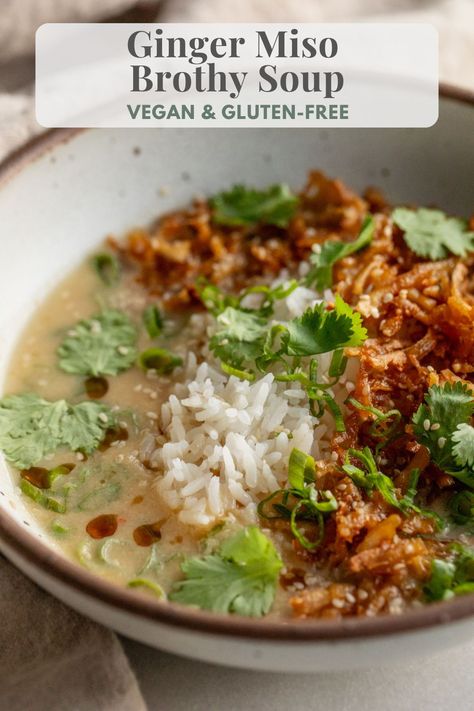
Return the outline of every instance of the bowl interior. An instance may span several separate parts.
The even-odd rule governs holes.
[[[433,204],[452,212],[467,216],[473,207],[474,161],[474,105],[446,98],[441,101],[439,123],[431,129],[316,129],[232,129],[94,130],[81,133],[54,145],[19,169],[5,170],[0,190],[1,257],[0,262],[0,391],[3,386],[11,352],[20,333],[41,299],[80,260],[109,234],[119,235],[130,228],[145,224],[162,212],[181,206],[198,194],[209,194],[238,182],[260,185],[284,181],[297,188],[303,185],[307,171],[315,168],[339,177],[359,191],[368,185],[378,185],[392,201]],[[43,538],[41,532],[22,502],[4,462],[0,460],[0,507],[16,520],[27,524],[34,538]]]

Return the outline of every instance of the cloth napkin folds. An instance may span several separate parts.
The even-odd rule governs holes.
[[[137,4],[129,0],[38,0],[2,0],[0,19],[0,159],[41,129],[35,121],[32,88],[34,69],[34,32],[42,22],[96,21],[113,18],[129,9],[128,21],[150,21],[157,11],[156,20],[162,22],[240,22],[251,21],[272,22],[375,21],[417,21],[432,22],[440,31],[440,72],[443,80],[472,89],[474,85],[474,0],[318,0],[241,0],[238,4],[221,0],[150,0]],[[65,708],[77,711],[143,711],[145,705],[127,659],[116,636],[111,632],[77,614],[38,588],[0,556],[0,610],[2,614],[0,637],[0,707],[12,711],[60,711]]]

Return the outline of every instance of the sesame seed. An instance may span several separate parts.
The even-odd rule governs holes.
[[[383,299],[384,303],[388,303],[394,300],[394,296],[392,292],[389,292],[385,294]]]
[[[78,461],[82,461],[84,460],[84,456],[81,452],[77,452],[79,453],[76,453],[76,458]]]
[[[331,454],[331,458],[333,461],[337,461],[338,459],[338,455],[334,450]]]
[[[445,445],[446,443],[446,438],[444,437],[440,437],[438,440],[438,445],[441,450]]]
[[[441,426],[440,423],[433,423],[430,428],[432,430],[430,431],[435,431],[439,429],[440,429]]]
[[[152,420],[156,420],[158,419],[158,415],[154,412],[150,411],[146,413],[148,418]]]
[[[349,603],[354,604],[356,601],[356,599],[352,593],[348,592],[347,591],[345,598],[346,596],[346,599]]]
[[[370,311],[371,316],[374,318],[378,318],[380,317],[380,313],[378,308],[376,307],[372,307]]]
[[[332,605],[336,608],[340,609],[344,607],[344,601],[340,599],[337,598],[332,600]]]
[[[108,424],[108,419],[107,415],[103,412],[101,412],[98,417],[100,421],[106,424],[107,422]]]
[[[363,589],[359,589],[357,595],[360,600],[364,600],[368,598],[368,593],[367,591]]]
[[[345,385],[347,391],[350,392],[354,391],[355,389],[355,384],[351,381],[347,381]]]
[[[127,355],[129,352],[129,348],[125,346],[121,345],[117,347],[117,350],[120,355]]]
[[[431,423],[429,419],[425,419],[423,423],[423,427],[425,431],[429,431],[431,427]]]

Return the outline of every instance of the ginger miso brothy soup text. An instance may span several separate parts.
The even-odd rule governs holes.
[[[64,554],[98,575],[148,596],[218,612],[285,619],[398,614],[406,609],[474,591],[474,328],[474,222],[433,209],[389,205],[375,188],[358,196],[343,184],[314,171],[299,195],[281,183],[261,190],[239,185],[160,218],[148,229],[136,229],[121,239],[112,238],[63,282],[33,316],[12,359],[6,393],[0,401],[0,447],[34,516]]]

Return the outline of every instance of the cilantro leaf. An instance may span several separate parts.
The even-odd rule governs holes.
[[[225,363],[237,368],[250,361],[254,361],[262,355],[268,326],[267,319],[249,311],[240,310],[236,308],[228,306],[217,317],[217,323],[220,327],[210,340],[209,346],[216,356]]]
[[[474,550],[455,543],[452,547],[453,558],[449,560],[434,559],[432,563],[431,576],[424,590],[426,596],[429,601],[436,601],[449,599],[456,595],[468,594],[474,592]]]
[[[419,406],[412,419],[414,433],[418,441],[428,449],[431,457],[435,465],[474,489],[473,444],[473,432],[469,422],[474,412],[474,398],[470,389],[466,384],[459,382],[452,383],[446,383],[442,386],[432,386],[425,396],[425,403]]]
[[[452,589],[455,572],[455,565],[451,562],[439,559],[433,559],[431,566],[431,575],[429,580],[424,589],[425,596],[431,601],[437,601],[449,598],[453,596]]]
[[[172,601],[224,613],[231,612],[248,616],[262,616],[269,611],[273,603],[278,576],[282,563],[271,541],[255,525],[240,530],[236,535],[224,542],[218,553],[200,558],[196,557],[190,558],[181,565],[186,578],[182,581],[178,582],[170,596]]]
[[[84,402],[73,406],[64,401],[50,402],[34,394],[5,396],[0,402],[0,448],[11,463],[21,469],[26,469],[36,464],[46,456],[61,447],[66,447],[74,451],[90,453],[97,447],[104,438],[107,429],[117,423],[115,417],[108,406],[93,402]]]
[[[99,403],[95,402],[86,401],[76,405],[68,406],[61,421],[61,438],[62,444],[74,451],[81,451],[88,455],[97,448],[104,438],[105,431],[116,424],[116,417],[111,413],[110,408]]]
[[[217,322],[221,328],[218,333],[223,335],[225,338],[234,339],[239,341],[252,342],[257,340],[265,334],[268,322],[267,319],[262,317],[255,313],[238,309],[231,307],[227,307],[217,318]]]
[[[333,267],[336,262],[366,247],[372,240],[374,229],[374,221],[373,217],[369,215],[364,221],[360,232],[356,240],[349,242],[345,242],[330,240],[322,244],[320,252],[312,255],[310,259],[312,266],[305,279],[305,284],[309,287],[314,286],[316,290],[320,292],[332,286],[333,278],[332,279]]]
[[[236,185],[229,191],[220,193],[211,198],[210,202],[213,209],[213,218],[216,223],[230,226],[249,225],[260,223],[282,227],[286,227],[294,214],[298,203],[297,198],[285,184],[276,184],[264,190],[257,190],[240,185]]]
[[[467,231],[467,223],[461,219],[447,216],[444,212],[438,210],[423,208],[416,210],[400,207],[392,211],[392,218],[396,225],[404,231],[404,239],[407,244],[417,255],[434,260],[444,259],[450,253],[463,257],[474,248],[474,232]]]
[[[474,429],[471,425],[464,423],[460,423],[452,435],[452,439],[454,443],[453,452],[456,462],[460,466],[474,467]]]
[[[306,356],[324,353],[346,346],[352,346],[361,345],[367,334],[366,330],[362,325],[360,314],[352,310],[350,306],[345,303],[340,296],[336,295],[334,310],[330,311],[325,310],[324,304],[318,304],[314,307],[309,309],[300,317],[295,318],[287,324],[287,330],[282,337],[282,343],[286,354],[294,356]]]
[[[57,350],[60,368],[68,373],[89,376],[115,375],[131,367],[136,360],[137,352],[135,347],[137,336],[136,330],[127,315],[117,310],[109,309],[87,320],[81,320],[72,330]]]

